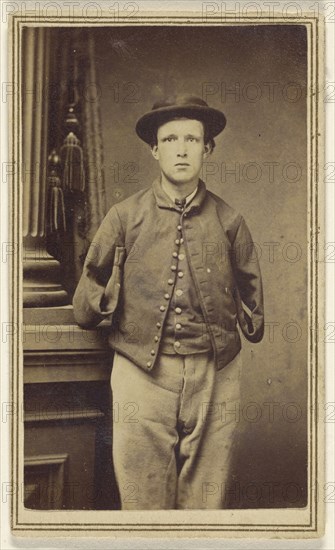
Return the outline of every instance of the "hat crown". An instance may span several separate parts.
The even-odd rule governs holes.
[[[193,106],[202,107],[208,107],[208,105],[202,98],[192,95],[186,94],[181,95],[177,95],[168,97],[160,100],[154,103],[152,110],[160,109],[166,107],[189,107]]]
[[[172,96],[163,98],[155,102],[151,110],[143,115],[137,122],[136,127],[136,131],[139,137],[149,144],[154,143],[158,127],[169,121],[178,118],[187,118],[199,120],[204,123],[208,136],[213,138],[223,130],[226,124],[226,119],[224,114],[220,111],[211,107],[200,97],[190,94],[179,94]]]

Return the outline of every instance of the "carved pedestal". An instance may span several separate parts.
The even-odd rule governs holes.
[[[40,509],[116,509],[120,505],[112,468],[112,430],[110,380],[112,353],[107,343],[108,325],[93,331],[82,330],[75,324],[71,307],[60,308],[37,308],[25,310],[23,336],[25,342],[24,367],[25,402],[24,407],[25,442],[25,506]],[[43,323],[44,318],[48,319],[48,323]]]

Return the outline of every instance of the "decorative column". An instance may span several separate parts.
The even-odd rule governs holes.
[[[68,303],[68,296],[62,286],[60,276],[60,263],[46,251],[46,202],[47,198],[48,114],[48,77],[50,61],[50,35],[48,29],[26,27],[23,33],[23,69],[21,94],[23,101],[23,114],[22,118],[23,144],[22,156],[23,160],[23,201],[22,205],[23,219],[23,301],[25,307],[37,307],[60,306]]]
[[[94,227],[98,225],[103,213],[102,143],[96,103],[84,102],[85,83],[94,79],[92,36],[90,50],[84,29],[65,28],[36,28],[26,28],[23,34],[23,72],[22,94],[23,156],[24,168],[22,209],[24,242],[24,303],[23,320],[25,429],[24,434],[25,464],[25,485],[18,481],[18,486],[25,488],[25,507],[39,509],[105,509],[117,507],[117,492],[110,459],[111,421],[110,387],[111,351],[108,345],[109,327],[105,325],[93,330],[83,330],[75,324],[69,298],[81,273],[80,262],[89,240],[91,201]],[[87,164],[92,182],[90,188],[86,184]],[[85,491],[67,491],[71,487],[86,487]],[[99,178],[93,178],[96,165]],[[82,121],[85,115],[87,123],[84,128]]]

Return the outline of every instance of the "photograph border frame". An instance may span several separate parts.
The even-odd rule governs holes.
[[[152,536],[213,537],[270,537],[305,538],[320,537],[324,531],[324,424],[322,414],[318,415],[324,405],[324,340],[321,331],[314,329],[324,317],[324,265],[319,259],[324,239],[324,191],[323,184],[324,136],[323,91],[324,19],[320,16],[305,16],[299,21],[282,16],[264,17],[248,15],[237,20],[226,15],[224,23],[220,17],[212,17],[206,22],[203,17],[192,12],[181,15],[156,15],[143,13],[133,18],[120,17],[116,20],[108,16],[94,18],[79,16],[70,17],[51,15],[47,17],[12,15],[9,39],[10,45],[9,72],[13,88],[19,92],[13,96],[11,108],[12,117],[11,132],[10,162],[17,167],[12,179],[10,191],[12,231],[11,238],[13,243],[22,243],[21,211],[22,186],[21,177],[22,158],[21,117],[21,38],[22,28],[26,26],[69,26],[84,25],[88,27],[168,24],[173,25],[184,24],[208,26],[219,25],[228,26],[234,23],[239,26],[256,25],[304,25],[308,30],[308,76],[307,93],[308,175],[307,179],[309,256],[308,261],[308,286],[309,292],[308,315],[308,434],[308,506],[304,509],[276,509],[204,511],[159,511],[156,522],[144,523],[141,519],[148,511],[134,513],[127,511],[40,511],[24,509],[22,502],[23,419],[18,414],[12,418],[11,441],[12,485],[19,489],[13,493],[11,505],[11,522],[13,534],[20,536],[119,536]],[[13,326],[22,327],[22,250],[19,244],[19,254],[12,256],[11,275],[11,320]],[[10,387],[12,403],[23,403],[23,362],[22,335],[18,329],[16,337],[12,338],[11,361],[13,367]],[[204,517],[210,516],[217,518],[224,515],[230,522],[199,523],[198,512]],[[176,514],[181,518],[179,523],[170,522],[158,523],[162,513],[174,518]],[[243,515],[250,519],[243,523],[232,524],[231,516]],[[259,512],[270,517],[267,523],[259,523]],[[297,518],[296,523],[281,522],[280,517]],[[115,518],[115,522],[100,521],[105,514]],[[134,522],[121,522],[121,516],[134,517]],[[89,516],[87,521],[77,522],[78,514]],[[308,509],[309,522],[302,521]],[[67,523],[62,523],[65,515],[69,518]],[[157,515],[150,511],[151,518]],[[187,523],[185,514],[191,519]],[[51,513],[54,521],[49,521]],[[273,516],[279,517],[278,523]]]

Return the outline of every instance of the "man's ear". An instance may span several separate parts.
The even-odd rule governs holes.
[[[154,158],[157,160],[159,159],[158,148],[158,146],[157,145],[153,145],[151,148],[151,152]]]
[[[213,148],[209,141],[208,143],[204,145],[204,150],[203,157],[204,159],[208,157],[212,152]]]

